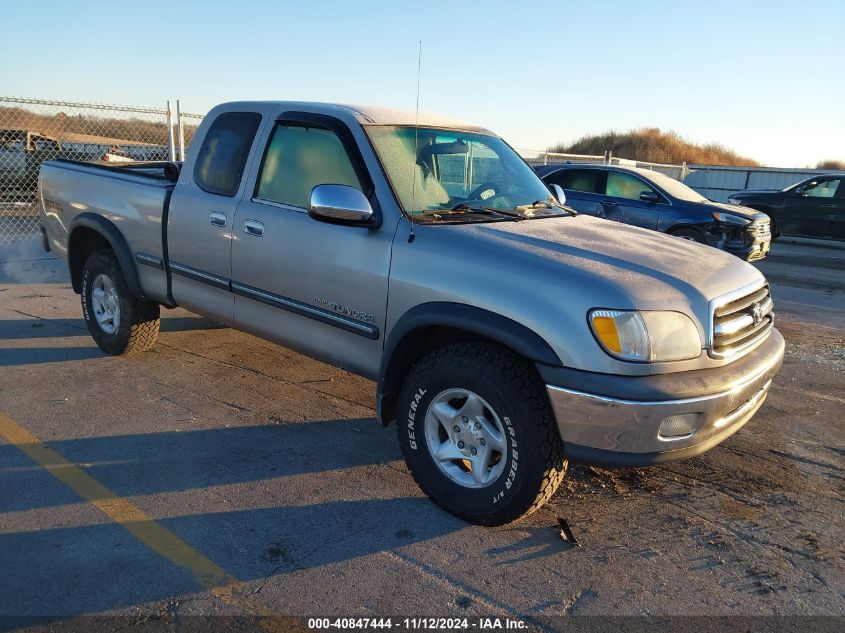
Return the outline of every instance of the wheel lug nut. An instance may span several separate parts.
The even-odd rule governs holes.
[[[466,444],[462,441],[459,441],[457,444],[458,448],[460,449],[464,449],[465,445]]]
[[[481,446],[485,446],[486,444],[486,440],[483,438],[481,438],[480,437],[479,442]]]
[[[462,422],[465,424],[469,423],[468,422],[468,418],[466,416],[462,416]]]
[[[476,421],[474,426],[475,430],[479,430],[481,427],[481,426],[480,422]]]
[[[472,455],[476,455],[477,453],[477,449],[474,447],[471,448],[471,453]]]
[[[460,427],[457,425],[456,424],[453,428],[453,430],[455,433],[459,433],[460,431]]]

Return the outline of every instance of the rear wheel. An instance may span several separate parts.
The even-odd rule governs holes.
[[[136,298],[129,289],[116,256],[110,249],[102,249],[91,254],[83,266],[81,298],[84,318],[90,334],[101,350],[110,355],[120,355],[138,353],[150,349],[155,343],[159,329],[160,306],[156,303]]]
[[[400,444],[407,464],[419,486],[433,501],[451,513],[473,523],[484,525],[498,525],[510,522],[535,511],[553,495],[565,473],[566,463],[558,430],[545,389],[531,365],[503,348],[487,344],[469,343],[454,345],[435,351],[414,366],[406,379],[400,396],[398,430]]]

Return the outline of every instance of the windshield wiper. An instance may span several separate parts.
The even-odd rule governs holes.
[[[465,211],[476,214],[483,215],[497,215],[512,218],[517,221],[527,219],[524,215],[516,212],[490,207],[471,205],[464,202],[460,202],[447,210],[438,211],[441,212],[454,212]]]
[[[558,208],[573,216],[578,214],[575,210],[565,206],[556,201],[544,200],[537,200],[532,203],[527,205],[519,205],[520,207],[527,208],[536,208],[541,207],[550,209],[554,208]]]

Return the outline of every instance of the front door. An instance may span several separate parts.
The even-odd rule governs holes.
[[[841,238],[845,237],[845,178],[822,178],[813,182],[800,193],[795,193],[790,205],[794,210],[786,209],[785,218],[781,225],[782,232],[810,236]]]
[[[328,362],[368,376],[377,376],[383,342],[392,236],[392,227],[371,228],[330,224],[313,219],[307,212],[311,189],[318,184],[343,184],[361,189],[375,203],[371,182],[355,145],[349,142],[348,131],[337,121],[324,116],[325,125],[280,120],[271,131],[251,197],[246,194],[237,209],[232,250],[232,287],[235,294],[235,326]]]
[[[621,209],[621,221],[628,224],[649,229],[657,229],[660,207],[665,201],[664,197],[642,179],[632,174],[610,169],[607,174],[605,193],[602,203],[608,216],[617,215]],[[640,197],[643,192],[648,192],[656,196],[660,202],[644,201]]]

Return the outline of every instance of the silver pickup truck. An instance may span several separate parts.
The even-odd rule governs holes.
[[[424,492],[445,509],[473,523],[497,526],[532,512],[553,495],[570,460],[634,467],[699,455],[737,431],[758,411],[783,360],[784,340],[773,326],[773,306],[766,280],[754,267],[716,249],[646,230],[581,215],[566,207],[503,140],[486,129],[444,118],[375,108],[295,102],[236,102],[215,107],[200,126],[185,163],[97,165],[66,161],[45,162],[39,177],[46,246],[65,258],[91,335],[106,354],[146,351],[157,339],[160,306],[179,306],[376,380],[376,415],[384,425],[396,420],[399,440],[409,469]]]

